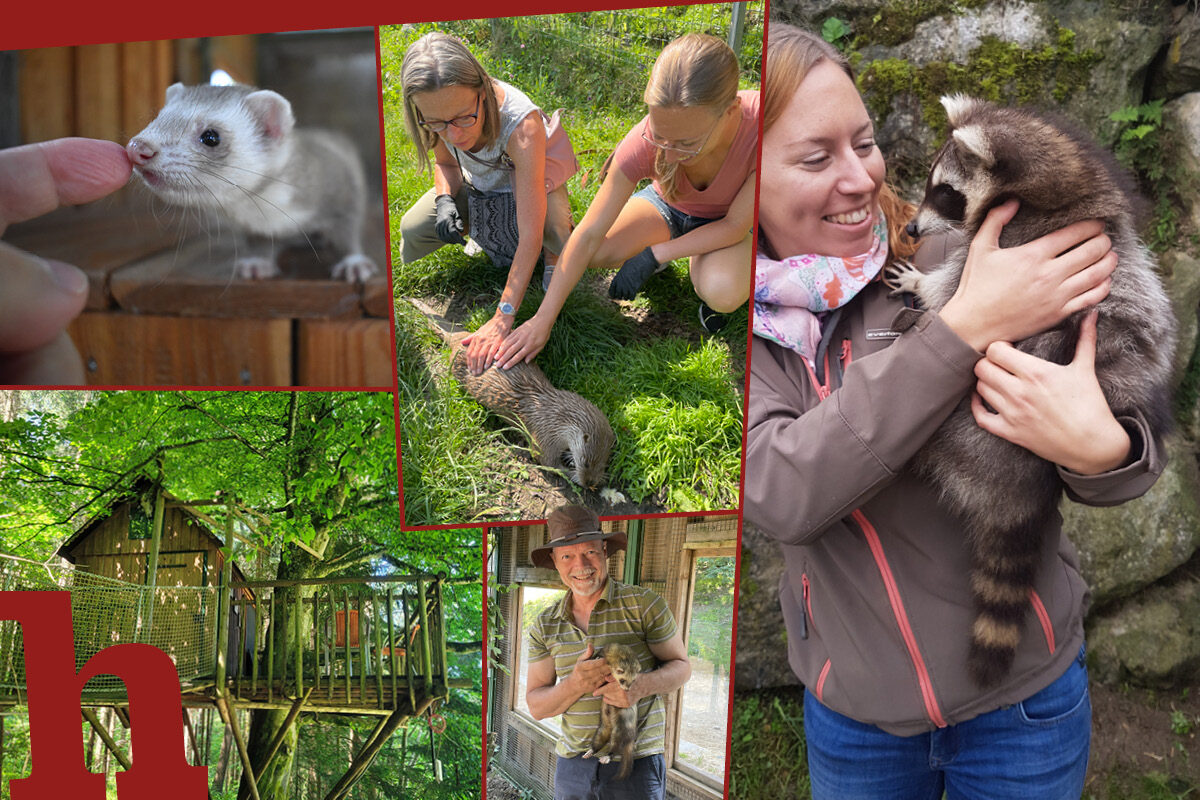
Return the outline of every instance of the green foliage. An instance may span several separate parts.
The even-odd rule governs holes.
[[[769,691],[736,693],[734,701],[729,792],[729,800],[756,800],[760,798],[810,797],[803,727],[803,689],[793,687]]]
[[[846,40],[852,32],[851,26],[844,21],[836,17],[828,17],[821,26],[821,36],[827,42],[836,46],[840,49],[844,48],[847,44]]]
[[[694,585],[688,646],[689,655],[700,658],[728,669],[731,653],[734,588],[735,558],[731,556],[698,558]]]
[[[1165,154],[1170,150],[1171,133],[1164,124],[1162,113],[1164,100],[1159,99],[1141,105],[1124,107],[1112,113],[1109,118],[1124,125],[1114,149],[1117,157],[1123,164],[1137,174],[1142,188],[1153,203],[1153,217],[1147,235],[1147,245],[1160,254],[1176,244],[1179,238],[1180,208],[1179,197],[1182,192],[1187,192],[1194,182],[1174,159],[1167,158]]]
[[[525,438],[505,423],[490,416],[448,377],[448,356],[427,321],[403,299],[407,297],[449,297],[466,328],[474,329],[490,317],[507,273],[483,256],[467,257],[461,248],[446,247],[412,264],[399,264],[400,216],[429,188],[430,176],[416,172],[413,148],[403,127],[399,80],[403,52],[416,38],[435,28],[462,37],[488,72],[519,87],[544,108],[565,107],[564,119],[583,169],[567,182],[575,219],[581,218],[599,186],[599,167],[621,137],[646,113],[640,98],[651,63],[666,42],[689,30],[707,30],[724,38],[730,17],[727,5],[702,5],[384,27],[380,30],[385,122],[397,320],[400,426],[406,522],[417,525],[513,517],[524,485],[513,466],[512,447],[525,447]],[[586,276],[568,299],[537,362],[557,387],[579,393],[596,403],[617,428],[618,448],[609,468],[609,485],[654,511],[729,508],[737,503],[747,313],[739,310],[719,336],[701,341],[696,315],[699,302],[692,290],[684,260],[652,279],[631,313],[671,329],[668,335],[656,336],[606,298],[598,276]],[[743,84],[757,85],[763,6],[752,3],[742,48]],[[542,299],[539,269],[516,312],[518,324],[533,315]],[[636,422],[653,417],[654,430],[637,429]]]

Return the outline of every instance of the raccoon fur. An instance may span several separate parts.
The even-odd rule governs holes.
[[[624,780],[633,768],[633,756],[637,733],[637,704],[624,708],[602,703],[600,724],[593,736],[590,749],[584,753],[583,758],[597,757],[601,763],[609,763],[613,754],[620,754],[621,768],[614,780]],[[605,660],[622,689],[628,690],[642,670],[640,660],[632,647],[614,642],[598,650],[596,656]]]
[[[1033,113],[961,96],[942,98],[952,133],[935,157],[922,202],[907,231],[916,237],[958,228],[970,242],[990,209],[1014,197],[1021,207],[999,237],[1002,248],[1019,245],[1078,221],[1101,218],[1119,260],[1108,295],[1099,305],[1096,372],[1106,400],[1116,417],[1142,415],[1156,438],[1170,427],[1169,384],[1176,324],[1151,253],[1137,238],[1132,207],[1131,181],[1110,156],[1085,137]],[[964,400],[915,456],[908,466],[939,489],[942,501],[962,520],[971,545],[974,621],[968,655],[969,674],[981,689],[997,685],[1010,670],[1030,606],[1047,525],[1054,518],[1063,487],[1055,465],[980,428]],[[901,267],[891,275],[901,290],[914,292],[929,310],[940,310],[955,293],[967,258],[965,243],[943,266],[926,275]],[[1019,350],[1061,365],[1072,361],[1083,311],[1051,329],[1015,344]]]

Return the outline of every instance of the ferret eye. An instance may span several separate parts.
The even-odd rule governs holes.
[[[207,129],[201,133],[199,138],[202,144],[208,147],[215,147],[219,145],[222,140],[218,131],[214,129]]]

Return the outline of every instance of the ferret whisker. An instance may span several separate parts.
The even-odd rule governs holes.
[[[279,185],[296,188],[296,184],[269,175],[249,168],[238,165],[225,163],[219,165],[228,169],[236,169],[257,176],[264,178],[266,180]],[[214,164],[218,163],[216,159],[207,159]]]
[[[295,218],[281,207],[260,194],[247,189],[225,176],[202,170],[201,171],[227,183],[242,192],[253,201],[265,220],[267,215],[258,206],[256,202],[260,200],[278,211],[294,225],[299,233],[303,236],[311,251],[319,258],[319,253],[308,234]],[[271,233],[272,243],[275,235]]]

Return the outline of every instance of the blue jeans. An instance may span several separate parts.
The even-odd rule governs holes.
[[[824,707],[810,692],[805,692],[804,719],[813,800],[940,800],[944,794],[950,800],[1078,800],[1082,793],[1090,746],[1091,709],[1082,647],[1079,656],[1054,683],[1022,702],[949,727],[910,737],[893,736],[874,726],[860,723]]]
[[[677,238],[705,224],[714,221],[714,218],[706,218],[689,215],[671,206],[650,184],[636,192],[631,196],[644,199],[651,203],[667,223],[671,239]]]
[[[662,754],[655,754],[635,759],[632,771],[626,779],[618,781],[613,780],[620,770],[620,762],[614,761],[604,765],[594,758],[583,758],[579,756],[571,758],[557,757],[554,787],[554,800],[661,800],[665,795],[665,762]]]

